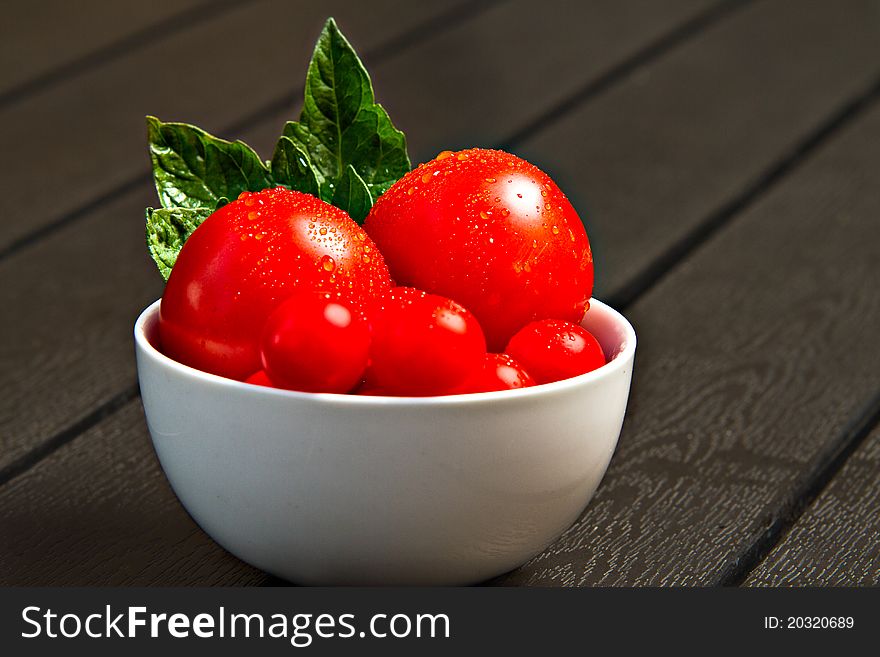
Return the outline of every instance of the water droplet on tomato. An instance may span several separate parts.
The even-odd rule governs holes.
[[[496,179],[491,177],[487,178],[484,180],[488,183],[492,183],[496,182]]]
[[[463,161],[468,159],[468,155],[465,153],[460,153],[456,156],[458,160]]]
[[[522,194],[521,193],[517,193],[516,196],[521,199],[523,198]]]
[[[480,213],[480,217],[485,220],[486,220],[490,217],[488,215],[485,211],[481,211]]]
[[[502,207],[501,212],[502,217],[507,217],[510,213],[508,209]]]
[[[336,268],[336,264],[333,258],[327,255],[323,255],[321,259],[321,264],[322,268],[326,271],[331,272]]]
[[[453,155],[453,151],[445,150],[438,154],[435,158],[435,160],[440,161],[448,158],[449,157]]]
[[[553,235],[558,235],[559,233],[559,228],[555,225],[554,224],[551,228],[551,231]]]
[[[409,189],[408,187],[407,193],[408,195],[412,195],[415,191],[415,189],[414,187],[410,187]]]
[[[255,220],[258,216],[258,213],[255,211],[252,211],[248,212],[247,218],[251,221]]]
[[[422,174],[421,179],[422,183],[427,184],[431,179],[432,175],[431,173],[427,173],[423,175]]]
[[[321,227],[319,230],[319,234],[322,235],[326,235],[327,233],[327,227]]]

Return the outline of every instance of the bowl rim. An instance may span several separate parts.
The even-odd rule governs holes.
[[[315,393],[260,386],[205,372],[181,363],[168,357],[151,344],[146,334],[146,326],[158,315],[161,302],[161,297],[147,306],[139,315],[134,326],[134,336],[136,349],[159,366],[210,385],[232,390],[331,405],[339,405],[395,407],[467,405],[479,403],[538,397],[585,386],[618,373],[633,361],[637,341],[635,331],[631,324],[621,313],[595,298],[590,298],[590,311],[597,308],[611,316],[615,324],[623,328],[624,338],[622,347],[611,361],[593,371],[563,380],[519,389],[437,396],[403,397],[375,395],[356,395],[344,393]]]

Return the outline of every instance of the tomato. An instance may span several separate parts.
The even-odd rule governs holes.
[[[543,320],[527,324],[511,338],[505,352],[523,365],[538,383],[546,383],[573,377],[593,370],[604,365],[606,361],[601,346],[594,336],[581,326],[559,320]]]
[[[593,259],[585,229],[572,205],[550,177],[533,165],[513,155],[495,150],[471,149],[456,153],[446,152],[404,176],[376,201],[366,220],[365,229],[381,249],[395,282],[455,299],[474,313],[483,327],[490,350],[501,351],[511,336],[526,323],[548,317],[579,323],[584,315],[593,287]]]
[[[370,329],[365,317],[347,306],[324,295],[312,292],[295,294],[277,307],[270,315],[263,330],[261,345],[262,362],[269,379],[280,387],[301,391],[347,393],[360,382],[367,365],[370,341]]]
[[[201,370],[241,380],[261,367],[258,343],[262,329],[270,313],[297,290],[306,289],[327,293],[358,308],[391,288],[385,261],[370,238],[345,212],[309,195],[278,188],[256,193],[247,193],[210,215],[186,241],[173,268],[161,301],[159,330],[161,345],[167,356]]]
[[[466,381],[456,392],[460,394],[497,391],[529,387],[537,384],[534,380],[517,361],[506,354],[489,353],[485,357],[483,366]]]
[[[481,366],[486,352],[485,340],[480,326],[474,316],[455,301],[411,288],[396,287],[372,305],[370,312],[371,332],[370,365],[366,375],[365,390],[381,390],[388,395],[426,396],[446,394],[462,383]]]

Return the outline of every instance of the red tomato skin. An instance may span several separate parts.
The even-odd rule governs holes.
[[[488,353],[485,358],[484,365],[459,388],[454,392],[462,394],[499,391],[516,389],[534,386],[536,382],[515,359],[506,354]]]
[[[512,337],[505,351],[509,355],[522,364],[539,384],[562,380],[583,374],[601,367],[606,361],[601,346],[594,336],[581,326],[559,320],[541,320],[525,326]]]
[[[486,352],[485,340],[480,326],[473,314],[453,300],[411,288],[395,287],[380,299],[373,303],[369,311],[371,331],[370,363],[365,376],[365,390],[382,390],[383,394],[401,396],[431,396],[447,394],[463,382],[481,366]]]
[[[267,387],[277,387],[269,378],[264,370],[260,370],[245,378],[244,382],[249,384]]]
[[[444,152],[403,177],[377,200],[366,220],[365,229],[382,251],[396,284],[410,286],[455,299],[475,314],[485,333],[490,351],[501,351],[511,337],[521,326],[539,319],[556,318],[578,323],[584,316],[593,287],[593,259],[586,231],[574,208],[555,183],[541,170],[516,156],[497,150],[471,149],[456,153]]]
[[[367,365],[370,342],[370,328],[365,317],[347,306],[320,294],[300,292],[281,303],[270,315],[264,327],[261,342],[261,357],[266,375],[279,387],[308,392],[347,393],[360,383]]]
[[[262,328],[271,311],[297,290],[317,290],[361,307],[390,288],[389,272],[375,244],[346,213],[310,195],[277,188],[257,193],[245,193],[207,218],[186,241],[172,270],[161,302],[159,331],[162,350],[170,357],[197,369],[239,380],[261,368],[259,341]]]

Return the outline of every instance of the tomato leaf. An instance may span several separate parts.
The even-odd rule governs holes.
[[[270,165],[272,175],[276,184],[282,185],[290,189],[310,194],[319,197],[319,182],[308,155],[288,137],[282,136],[277,143]]]
[[[352,167],[370,191],[371,202],[411,168],[404,134],[394,127],[385,109],[376,103],[369,75],[352,47],[331,18],[327,21],[318,41],[307,73],[304,104],[299,122],[287,122],[283,134],[307,153],[319,177],[320,195],[323,200],[333,202],[337,186],[350,179],[348,167]]]
[[[147,117],[149,146],[153,169],[153,178],[163,208],[216,208],[221,198],[234,199],[243,191],[259,191],[272,186],[270,174],[265,164],[253,150],[241,141],[230,142],[217,138],[194,126],[182,123],[164,123],[153,117]]]
[[[362,224],[373,204],[373,199],[369,188],[354,168],[349,165],[336,185],[332,201],[333,205],[346,211],[358,224]]]
[[[214,210],[207,208],[190,209],[186,208],[164,208],[160,209],[146,208],[146,240],[149,252],[164,279],[167,280],[176,261],[179,252],[188,237]]]
[[[330,17],[319,38],[307,73],[304,107],[298,122],[288,122],[270,161],[263,161],[246,143],[221,140],[190,124],[166,122],[147,116],[148,138],[154,178],[162,209],[147,209],[146,237],[149,251],[166,281],[185,241],[207,216],[246,191],[258,192],[277,185],[316,196],[348,212],[359,223],[363,222],[374,201],[411,168],[404,134],[395,128],[383,107],[375,102],[371,81],[357,54]]]

